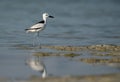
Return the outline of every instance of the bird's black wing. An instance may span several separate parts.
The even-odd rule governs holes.
[[[41,21],[37,22],[39,23],[45,23],[45,21],[43,20]]]

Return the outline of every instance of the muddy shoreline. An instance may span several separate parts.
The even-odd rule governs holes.
[[[29,49],[41,48],[39,49],[44,48],[45,50],[45,48],[58,50],[65,51],[79,51],[88,50],[101,51],[115,51],[118,52],[116,51],[120,52],[120,46],[118,45],[109,45],[103,44],[105,45],[101,44],[95,45],[81,46],[54,46],[46,45],[38,46],[26,45],[22,44],[24,45],[19,44],[21,45],[14,45],[13,47],[20,49],[31,50]]]

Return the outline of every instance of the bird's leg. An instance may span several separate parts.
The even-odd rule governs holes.
[[[36,33],[35,36],[33,38],[33,48],[35,45],[36,37]]]
[[[37,32],[37,36],[38,46],[41,47],[40,43],[39,32]]]
[[[39,37],[39,32],[37,32],[37,37]]]
[[[33,37],[33,47],[37,46],[36,45],[36,43],[38,35],[36,32]]]

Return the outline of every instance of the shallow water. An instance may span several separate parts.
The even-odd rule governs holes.
[[[25,60],[28,56],[33,54],[39,51],[52,51],[50,50],[40,49],[36,50],[32,49],[33,50],[20,49],[14,46],[17,45],[32,45],[34,34],[26,34],[24,30],[24,29],[28,28],[32,25],[41,20],[41,16],[43,12],[47,12],[54,16],[56,18],[52,19],[49,19],[47,24],[48,24],[46,28],[43,32],[40,33],[40,41],[41,45],[64,45],[77,46],[86,45],[105,44],[109,44],[120,45],[120,1],[118,0],[90,0],[92,1],[86,0],[58,0],[45,1],[39,0],[1,0],[0,3],[0,12],[1,10],[0,17],[0,29],[1,27],[0,34],[0,77],[22,78],[26,78],[31,76],[34,75],[40,75],[39,73],[34,71],[25,65]],[[96,74],[113,73],[120,72],[120,70],[117,68],[104,65],[92,65],[85,63],[81,62],[73,61],[71,59],[64,57],[45,57],[41,59],[44,61],[49,75],[53,76],[74,75],[87,75]],[[91,57],[90,53],[85,52],[87,53],[82,53],[83,55],[79,57]]]

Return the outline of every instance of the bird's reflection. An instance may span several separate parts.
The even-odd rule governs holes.
[[[46,78],[47,74],[46,68],[44,62],[40,60],[40,58],[39,57],[31,56],[27,58],[26,61],[26,65],[27,65],[32,69],[34,70],[42,73],[42,78]]]

